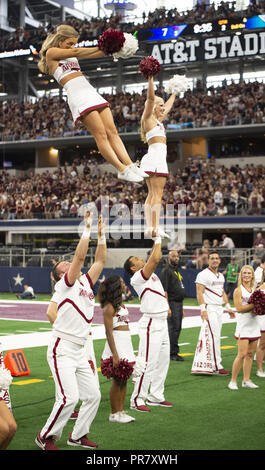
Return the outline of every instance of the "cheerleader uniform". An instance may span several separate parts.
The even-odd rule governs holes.
[[[261,336],[260,332],[260,328],[259,319],[257,315],[251,312],[245,313],[237,313],[237,324],[235,334],[235,338],[238,339],[258,340]],[[252,293],[253,293],[254,289],[250,292],[241,284],[242,300],[242,305],[244,306],[248,305],[248,301]]]
[[[78,76],[67,82],[64,86],[67,94],[68,104],[70,108],[75,126],[84,113],[109,106],[109,104],[96,90],[87,80],[84,76]],[[81,72],[78,60],[74,56],[60,61],[53,75],[58,83],[65,77],[74,72]]]
[[[163,143],[154,143],[149,146],[148,151],[146,155],[144,155],[141,161],[140,168],[146,173],[150,175],[164,176],[168,176],[167,153],[167,145]],[[160,121],[156,120],[157,124],[156,126],[146,133],[146,138],[147,142],[154,137],[166,137],[166,134],[164,126]]]
[[[130,330],[118,330],[115,328],[122,326],[128,326],[129,322],[129,314],[128,310],[125,306],[121,306],[120,310],[116,314],[113,318],[113,335],[115,343],[116,348],[120,359],[125,359],[129,362],[133,364],[135,363],[135,357],[132,344]],[[105,346],[102,356],[101,360],[103,361],[108,358],[112,357],[112,353],[107,340]]]

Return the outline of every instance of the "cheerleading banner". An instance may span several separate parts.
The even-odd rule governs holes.
[[[216,368],[215,365],[212,338],[208,321],[204,320],[202,324],[198,340],[193,362],[191,372],[192,374],[197,375],[203,374],[206,375],[212,375]]]
[[[161,65],[185,63],[190,62],[214,60],[215,59],[226,59],[240,57],[253,56],[259,54],[265,54],[265,32],[255,32],[241,35],[231,35],[206,38],[198,38],[184,41],[178,40],[176,42],[162,43],[158,43],[148,47],[148,53],[156,59],[158,60]]]

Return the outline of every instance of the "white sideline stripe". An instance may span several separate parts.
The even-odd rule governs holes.
[[[47,346],[49,342],[52,335],[52,330],[47,332],[40,332],[20,334],[18,335],[0,336],[0,342],[4,351],[8,350],[25,348],[34,347]],[[182,328],[186,328],[201,327],[201,320],[200,316],[195,316],[191,317],[183,317]],[[104,325],[95,325],[92,329],[92,335],[94,340],[102,339],[106,339],[105,333],[105,329]],[[138,335],[138,322],[131,322],[130,325],[131,335]],[[234,319],[230,319],[229,314],[224,314],[223,319],[223,323],[234,323],[237,321]]]

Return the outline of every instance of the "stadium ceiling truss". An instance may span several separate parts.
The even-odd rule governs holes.
[[[38,96],[38,90],[50,90],[54,88],[58,88],[58,84],[51,77],[41,74],[37,67],[38,56],[25,56],[0,58],[0,92],[8,93],[8,98],[23,100],[26,95]],[[1,26],[0,33],[3,39],[18,24],[25,24],[26,28],[30,30],[38,28],[43,24],[55,26],[73,16],[80,19],[88,18],[83,12],[72,10],[52,0],[20,0],[6,0],[8,3],[9,27]],[[88,77],[92,85],[97,88],[104,87],[111,87],[121,90],[124,85],[143,83],[143,78],[138,70],[140,60],[145,56],[150,54],[150,45],[145,42],[140,42],[138,51],[134,57],[128,60],[120,60],[116,63],[110,56],[102,59],[83,60],[81,65],[83,73]],[[233,73],[258,72],[264,69],[265,54],[232,58],[192,62],[163,64],[158,80],[162,83],[176,73],[185,74],[189,78],[198,78],[204,81],[208,75],[229,75]],[[195,36],[185,36],[181,41],[188,41]],[[205,33],[204,38],[210,37],[213,33]],[[226,33],[218,33],[219,37]]]

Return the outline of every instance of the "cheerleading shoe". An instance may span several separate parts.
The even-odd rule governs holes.
[[[132,163],[134,164],[129,165],[129,168],[135,173],[143,178],[148,178],[149,176],[149,174],[145,173],[136,163]]]
[[[170,239],[170,236],[160,228],[154,229],[152,227],[148,227],[145,231],[144,234],[145,238],[152,238],[153,240],[157,237],[165,238]]]
[[[54,443],[54,439],[52,436],[47,438],[46,439],[41,437],[39,433],[35,440],[35,442],[39,448],[40,447],[43,450],[60,450]]]
[[[67,441],[67,444],[71,446],[82,447],[92,449],[94,449],[98,447],[98,444],[88,440],[88,439],[86,435],[77,440],[74,440],[72,437],[72,433],[70,433],[70,435]]]
[[[121,172],[118,172],[118,179],[124,180],[130,182],[139,183],[143,181],[143,177],[137,174],[128,166]]]
[[[125,423],[127,423],[135,421],[135,419],[128,415],[123,411],[121,411],[114,413],[110,414],[109,419],[110,422]]]
[[[265,378],[265,372],[261,370],[258,370],[256,373],[257,376],[260,377]]]
[[[245,382],[243,380],[242,385],[242,387],[245,388],[249,388],[256,389],[260,387],[256,385],[250,380],[249,380]]]
[[[228,388],[231,390],[238,390],[238,386],[237,386],[236,382],[230,381],[229,385],[228,383]]]

